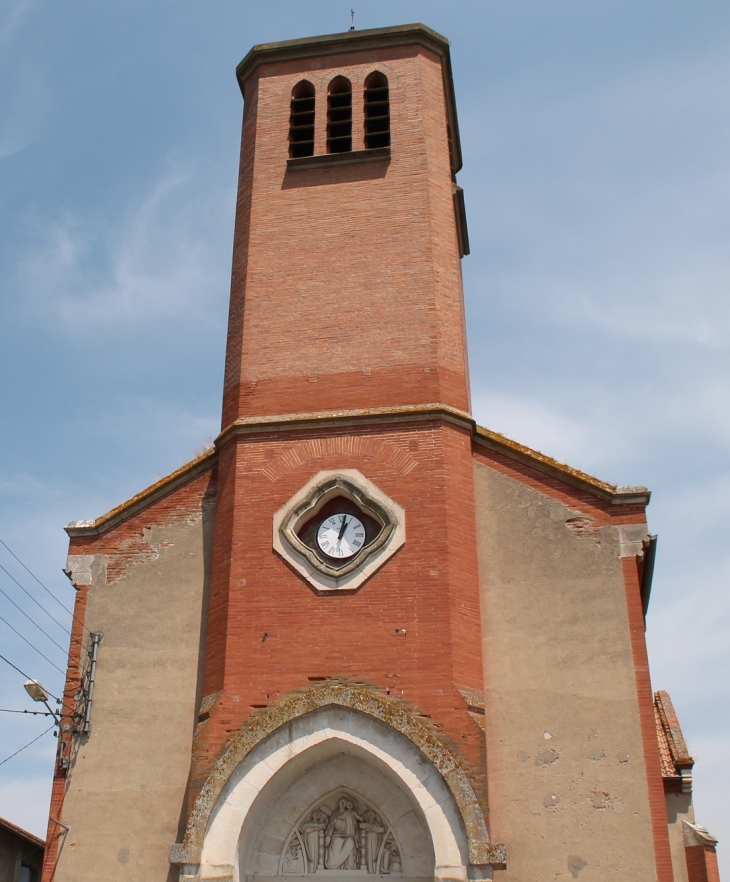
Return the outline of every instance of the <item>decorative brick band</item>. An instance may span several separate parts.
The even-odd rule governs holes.
[[[302,442],[286,452],[278,456],[260,470],[274,483],[290,471],[299,467],[306,462],[323,458],[342,453],[376,459],[390,466],[403,475],[407,475],[418,465],[418,461],[409,451],[384,441],[364,435],[339,435],[331,437],[310,439]]]

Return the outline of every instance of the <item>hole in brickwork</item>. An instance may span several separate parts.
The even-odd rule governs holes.
[[[351,152],[352,148],[352,87],[350,81],[342,76],[338,76],[330,82],[328,90],[327,131],[327,153],[333,153]]]
[[[289,134],[289,157],[311,156],[314,154],[315,92],[314,86],[307,79],[298,83],[292,91]]]
[[[365,145],[366,149],[390,146],[390,129],[389,90],[387,77],[382,73],[377,71],[370,74],[365,81],[364,102],[364,115]]]

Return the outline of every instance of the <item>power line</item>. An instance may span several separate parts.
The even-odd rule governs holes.
[[[34,603],[50,618],[63,629],[65,633],[70,633],[68,626],[65,625],[60,622],[50,613],[25,589],[23,585],[17,581],[1,563],[0,568]]]
[[[10,709],[0,708],[0,712],[4,712],[20,714],[38,715],[49,716],[54,716],[53,712],[47,711],[34,711],[28,710]]]
[[[0,589],[0,593],[8,599],[21,613],[23,615],[56,646],[66,655],[68,651],[61,646],[39,625],[34,620],[34,619],[25,612],[1,587]]]
[[[1,538],[0,543],[12,556],[32,577],[68,614],[72,616],[72,624],[78,620],[81,625],[82,629],[91,635],[90,629],[86,626],[77,618],[76,614],[67,608],[38,578],[9,547]],[[61,623],[44,608],[38,602],[8,571],[1,563],[0,568],[38,605],[47,615],[67,633],[70,633],[70,629]]]
[[[21,752],[29,747],[54,728],[56,724],[54,723],[47,729],[31,741],[0,762],[0,767]]]
[[[73,615],[72,611],[67,608],[38,578],[8,546],[1,538],[0,543],[11,555],[32,577],[69,615]]]
[[[4,622],[8,627],[36,652],[50,664],[60,673],[65,677],[65,673],[39,650],[5,619],[0,615],[0,621]]]
[[[33,678],[19,668],[7,658],[0,653],[0,660],[2,660],[28,680],[32,680]],[[47,689],[45,691],[52,697],[57,701],[61,700]]]

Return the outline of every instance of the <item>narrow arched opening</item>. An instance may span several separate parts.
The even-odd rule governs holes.
[[[312,83],[306,80],[302,80],[292,89],[289,131],[289,156],[293,158],[314,155],[315,115],[315,89]]]
[[[352,86],[350,80],[343,76],[337,76],[329,83],[327,101],[327,153],[334,153],[348,152],[352,150]]]
[[[365,148],[369,149],[390,146],[390,112],[388,79],[381,71],[374,71],[365,79],[364,100],[364,130]]]

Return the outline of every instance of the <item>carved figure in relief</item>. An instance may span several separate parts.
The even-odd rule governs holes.
[[[380,872],[383,874],[402,873],[402,863],[399,850],[392,835],[389,834],[384,846],[382,855]]]
[[[354,802],[343,795],[338,802],[338,809],[331,814],[325,833],[324,844],[326,849],[325,858],[325,868],[330,869],[344,869],[351,870],[358,869],[358,841],[359,825],[364,819],[356,812]]]
[[[287,873],[298,874],[304,872],[301,849],[301,845],[296,835],[291,838],[284,857],[284,871]]]
[[[307,860],[309,873],[316,873],[321,864],[322,856],[322,850],[320,847],[320,842],[323,832],[327,825],[327,814],[323,811],[315,809],[304,823],[300,825],[300,830],[303,835],[303,839]]]
[[[385,828],[380,817],[374,810],[367,808],[363,812],[361,828],[364,832],[364,856],[367,869],[367,872],[373,874],[378,873],[377,863],[382,837],[385,832]]]
[[[355,871],[373,876],[383,875],[402,876],[404,872],[402,857],[393,830],[387,820],[373,808],[348,792],[339,791],[330,795],[308,810],[292,831],[282,851],[279,871],[282,876],[328,876],[333,871]]]

